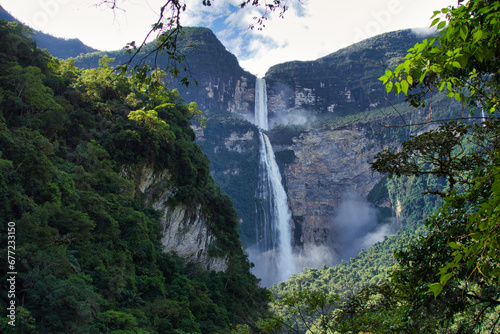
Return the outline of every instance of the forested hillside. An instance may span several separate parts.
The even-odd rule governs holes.
[[[222,195],[209,173],[209,162],[194,141],[194,133],[190,126],[192,121],[201,121],[196,104],[184,104],[176,91],[167,91],[161,84],[150,90],[134,78],[115,75],[109,65],[112,59],[104,58],[97,69],[82,70],[75,67],[72,60],[60,60],[37,48],[28,36],[27,28],[19,24],[0,21],[0,216],[3,259],[11,258],[9,270],[2,269],[1,313],[5,314],[12,303],[16,304],[15,327],[9,324],[10,318],[2,317],[0,327],[2,333],[224,333],[243,323],[253,326],[255,319],[266,312],[267,292],[258,286],[238,237],[236,214],[228,197]],[[209,271],[163,251],[159,218],[164,214],[151,205],[153,199],[161,193],[144,193],[134,179],[125,178],[127,170],[135,166],[138,171],[145,166],[169,176],[161,182],[173,192],[167,201],[169,207],[200,207],[216,240],[209,252],[212,257],[225,259],[226,271]],[[9,293],[6,271],[15,272],[15,294]],[[153,75],[161,83],[161,72]]]

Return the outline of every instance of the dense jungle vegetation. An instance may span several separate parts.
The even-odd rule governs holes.
[[[201,121],[196,104],[184,104],[176,91],[168,91],[161,85],[145,86],[133,77],[116,76],[109,64],[113,59],[103,58],[98,69],[82,70],[74,66],[73,59],[60,60],[37,48],[31,40],[29,29],[20,24],[0,20],[0,184],[1,256],[7,260],[8,222],[15,222],[16,327],[9,325],[7,316],[0,319],[0,332],[7,333],[228,333],[242,323],[253,327],[255,319],[265,314],[268,298],[266,290],[259,288],[257,279],[250,272],[250,265],[238,239],[236,214],[228,197],[222,194],[209,174],[209,162],[195,143],[191,121]],[[151,207],[151,198],[142,193],[132,181],[122,177],[124,168],[148,166],[157,171],[167,171],[170,176],[165,186],[175,190],[175,195],[169,199],[168,205],[202,206],[202,211],[217,239],[212,255],[227,258],[227,270],[223,272],[207,271],[163,251],[160,239],[160,212]],[[10,301],[6,270],[2,269],[0,310],[5,315]],[[162,72],[154,72],[153,78],[161,83]]]

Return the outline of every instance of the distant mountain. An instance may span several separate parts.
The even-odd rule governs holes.
[[[9,21],[10,22],[20,22],[16,19],[0,5],[0,19]]]
[[[387,106],[385,88],[378,79],[383,74],[386,67],[391,67],[406,55],[406,51],[424,38],[409,30],[401,30],[375,36],[345,48],[313,61],[292,61],[272,66],[266,74],[265,78],[268,83],[269,89],[268,94],[281,97],[273,100],[282,103],[272,108],[275,112],[297,109],[304,109],[316,114],[329,114],[337,116],[342,116]]]
[[[33,38],[36,42],[38,47],[42,49],[47,49],[53,56],[58,58],[65,59],[72,57],[74,58],[80,55],[92,52],[96,52],[97,50],[93,48],[86,45],[78,39],[75,38],[71,39],[66,39],[55,37],[51,35],[43,33],[44,32],[35,31],[35,34]]]
[[[36,41],[37,45],[40,49],[46,49],[55,57],[65,59],[72,57],[76,57],[82,54],[99,51],[86,45],[78,39],[67,39],[55,37],[37,30],[33,30],[34,34],[33,39]],[[1,6],[0,7],[0,19],[9,21],[10,22],[20,22]]]
[[[173,65],[178,66],[181,71],[179,77],[189,76],[191,83],[187,88],[178,81],[172,79],[168,86],[172,88],[177,88],[183,99],[197,102],[201,110],[222,111],[228,111],[243,114],[252,114],[254,102],[253,89],[255,85],[255,76],[241,68],[237,59],[233,54],[229,52],[210,29],[201,27],[184,27],[182,35],[178,37],[177,48],[185,57],[186,62],[180,65],[171,63],[171,58],[166,54],[155,56],[154,54],[144,59],[142,55],[136,56],[132,65],[140,61],[152,66],[157,66],[160,70]],[[96,68],[100,59],[105,55],[115,60],[110,64],[114,66],[126,63],[132,56],[123,49],[109,52],[97,52],[81,55],[75,59],[75,66],[82,68]],[[154,45],[151,43],[145,46],[144,55],[153,49]],[[185,65],[188,71],[182,71]],[[197,81],[198,85],[193,82]]]

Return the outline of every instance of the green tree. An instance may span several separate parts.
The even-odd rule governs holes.
[[[158,133],[158,135],[166,140],[175,136],[169,131],[169,127],[167,123],[163,120],[158,117],[158,113],[154,110],[137,110],[135,111],[131,111],[128,115],[128,119],[136,121],[140,125],[146,127],[148,131],[152,131]]]
[[[404,61],[393,70],[387,70],[381,80],[386,86],[387,92],[404,93],[413,105],[422,105],[426,95],[445,90],[448,97],[461,101],[474,113],[481,109],[489,111],[488,121],[473,126],[454,123],[443,124],[439,129],[425,133],[403,144],[403,151],[397,153],[385,152],[379,155],[373,165],[375,169],[397,176],[431,174],[448,178],[447,192],[431,190],[427,192],[443,195],[445,201],[437,213],[427,218],[423,234],[395,252],[399,266],[392,271],[391,278],[396,288],[410,299],[409,320],[422,322],[426,318],[433,318],[438,326],[427,327],[426,331],[431,332],[454,328],[458,332],[475,332],[482,329],[492,333],[497,332],[500,319],[500,258],[498,254],[500,235],[499,204],[499,134],[500,124],[498,120],[499,92],[498,78],[500,67],[499,59],[496,55],[500,42],[500,1],[471,0],[465,3],[460,0],[458,6],[443,9],[434,13],[434,17],[444,13],[446,20],[436,17],[432,23],[439,31],[437,36],[427,39],[410,49]]]
[[[459,5],[447,8],[434,12],[432,27],[437,27],[438,35],[424,40],[409,50],[404,62],[400,63],[395,69],[388,69],[380,79],[386,86],[387,93],[393,91],[397,94],[402,92],[407,95],[414,105],[421,105],[426,95],[445,90],[447,95],[465,103],[474,111],[479,106],[493,113],[497,110],[500,99],[498,87],[500,60],[497,54],[500,44],[500,2],[494,1],[472,0],[468,1],[458,0]],[[440,15],[444,15],[445,19],[441,19]]]
[[[294,333],[302,333],[302,332],[323,334],[334,333],[335,329],[332,320],[333,319],[332,312],[340,303],[340,295],[328,293],[321,291],[313,291],[305,288],[305,290],[295,291],[282,295],[279,299],[273,302],[273,308],[280,309],[280,313],[284,316],[276,316],[265,319],[260,322],[260,329],[267,333],[278,333],[283,330]]]

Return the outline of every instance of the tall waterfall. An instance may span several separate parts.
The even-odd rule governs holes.
[[[268,120],[267,97],[266,83],[264,79],[258,78],[256,79],[255,96],[255,124],[262,130],[269,130]]]
[[[251,260],[255,263],[255,272],[262,280],[263,285],[267,286],[288,279],[295,271],[295,264],[292,252],[291,237],[291,213],[288,206],[286,193],[283,187],[281,176],[269,138],[262,130],[268,130],[267,99],[265,80],[258,78],[256,82],[255,107],[255,123],[259,128],[260,145],[259,160],[259,179],[256,193],[257,207],[257,215],[256,231],[258,251]]]

